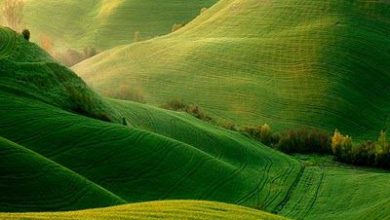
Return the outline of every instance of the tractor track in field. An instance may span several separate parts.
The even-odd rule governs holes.
[[[307,210],[303,215],[303,217],[307,216],[312,210],[312,209],[314,206],[318,198],[318,196],[321,186],[323,182],[324,176],[324,171],[322,167],[320,167],[321,172],[320,175],[319,183],[316,188],[315,191],[315,193],[313,199],[310,203],[310,205],[307,209]]]
[[[295,167],[290,164],[288,165],[289,169],[285,169],[283,173],[280,175],[279,175],[272,179],[271,184],[271,186],[279,179],[284,180],[282,179],[287,180],[287,179],[291,172]],[[281,191],[277,192],[274,193],[273,198],[268,199],[270,194],[271,188],[268,191],[265,201],[264,207],[267,208],[276,200],[281,193]]]
[[[269,173],[271,168],[273,164],[272,160],[270,158],[266,157],[267,162],[264,168],[264,172],[263,172],[266,176],[265,180],[259,182],[254,190],[250,192],[246,195],[240,199],[235,202],[240,205],[241,205],[245,203],[248,200],[254,196],[262,189],[264,188],[267,183],[267,181],[269,178]]]
[[[306,168],[302,165],[301,164],[301,168],[298,175],[295,180],[292,184],[288,190],[286,195],[284,199],[277,205],[275,210],[273,211],[276,213],[280,213],[281,211],[287,203],[291,197],[291,196],[295,189],[298,185],[300,181],[302,176],[305,169]]]
[[[315,204],[317,200],[321,185],[322,185],[324,176],[324,172],[323,167],[306,167],[299,183],[297,187],[300,187],[294,191],[292,196],[294,199],[290,202],[287,203],[285,207],[281,210],[281,214],[294,218],[298,219],[302,219],[307,216],[308,216]]]

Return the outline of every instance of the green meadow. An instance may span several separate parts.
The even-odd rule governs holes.
[[[252,0],[225,0],[220,2],[185,27],[175,33],[146,41],[114,48],[74,66],[73,69],[93,88],[99,92],[110,96],[117,95],[122,87],[128,87],[144,96],[146,102],[159,105],[174,99],[178,99],[198,104],[206,110],[217,117],[243,125],[271,124],[276,129],[306,126],[326,129],[332,131],[336,128],[355,137],[372,137],[389,125],[390,98],[389,93],[389,52],[390,47],[389,4],[379,1],[305,1],[291,0],[279,2]]]
[[[231,122],[239,126],[254,126],[267,122],[277,131],[296,128],[318,128],[332,133],[336,128],[358,140],[373,139],[390,125],[390,5],[384,1],[315,1],[217,0],[187,1],[171,0],[164,2],[129,0],[106,1],[102,0],[70,1],[24,0],[23,26],[29,27],[32,37],[30,41],[21,34],[7,27],[0,27],[0,219],[283,219],[323,219],[327,220],[390,219],[390,172],[384,169],[364,167],[338,162],[330,155],[286,155],[239,131],[225,128],[216,123],[199,119],[188,113],[163,109],[162,105],[174,100],[195,104],[217,121]],[[70,68],[53,58],[39,40],[41,36],[50,37],[56,50],[92,48],[100,49],[100,53]],[[172,33],[172,24],[186,24]],[[139,32],[141,38],[134,42],[134,32]]]

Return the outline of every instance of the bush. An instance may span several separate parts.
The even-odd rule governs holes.
[[[288,153],[310,153],[327,154],[331,154],[331,142],[330,135],[326,132],[315,129],[300,129],[296,130],[290,130],[281,134],[279,142],[276,147],[281,151]]]
[[[346,155],[350,155],[352,150],[352,138],[347,135],[347,136],[342,135],[337,129],[336,129],[332,138],[331,148],[334,155],[336,155],[336,157],[345,157]]]
[[[384,153],[389,153],[390,151],[390,145],[388,141],[387,140],[386,132],[385,131],[381,131],[379,135],[377,143],[378,143],[379,147],[383,149]]]
[[[85,47],[82,52],[80,52],[74,49],[68,49],[64,52],[55,52],[53,48],[53,44],[49,38],[45,37],[41,39],[41,46],[48,52],[57,60],[61,62],[63,64],[69,67],[74,65],[84,60],[94,56],[98,53],[96,49],[92,47]]]
[[[390,154],[389,150],[390,146],[387,140],[386,133],[383,131],[380,132],[378,140],[376,142],[372,141],[366,141],[359,145],[353,146],[351,137],[342,135],[341,133],[336,130],[334,135],[332,139],[332,150],[334,154],[339,161],[356,165],[368,166],[372,166],[384,168],[390,168]]]
[[[162,108],[175,111],[181,111],[186,112],[201,120],[206,121],[212,121],[213,119],[204,112],[201,109],[198,105],[192,104],[187,104],[182,101],[178,100],[173,100],[164,105],[161,106]]]
[[[260,126],[260,140],[265,144],[270,144],[272,134],[271,127],[267,124],[265,123],[264,125]]]
[[[30,37],[30,31],[27,29],[26,29],[22,31],[22,34],[25,40],[29,41]]]
[[[206,121],[211,121],[212,119],[211,117],[206,114],[206,113],[202,111],[198,105],[191,104],[187,106],[186,111],[188,113],[201,120]]]
[[[267,124],[265,122],[265,124],[255,127],[247,127],[243,129],[243,132],[247,133],[247,134],[263,143],[264,144],[270,146],[275,144],[280,140],[275,140],[275,136],[272,133],[271,127]]]
[[[237,125],[230,121],[226,121],[222,122],[219,122],[218,124],[219,126],[229,130],[235,131],[239,131],[239,129]]]
[[[185,110],[187,106],[183,101],[179,100],[171,100],[173,101],[169,101],[168,103],[161,106],[162,108],[175,111],[183,111]]]

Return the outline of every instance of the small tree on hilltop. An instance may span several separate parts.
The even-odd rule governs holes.
[[[22,31],[22,34],[25,40],[29,41],[30,37],[30,31],[27,29],[26,29]]]

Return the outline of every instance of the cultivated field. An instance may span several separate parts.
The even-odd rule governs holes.
[[[357,138],[376,136],[380,130],[389,126],[389,111],[390,107],[389,84],[390,54],[389,23],[390,5],[384,2],[378,1],[305,1],[291,0],[278,2],[253,0],[223,0],[182,29],[173,34],[143,42],[115,48],[77,65],[73,69],[90,85],[98,91],[109,96],[116,95],[115,91],[126,86],[141,92],[147,103],[162,104],[173,99],[180,99],[198,104],[208,111],[219,117],[234,121],[239,124],[252,125],[267,123],[278,129],[311,126],[332,131],[336,128]]]
[[[244,126],[268,123],[277,131],[288,128],[313,127],[332,132],[336,128],[352,136],[357,141],[373,137],[390,126],[390,38],[390,5],[384,1],[310,1],[222,0],[200,14],[200,9],[215,4],[216,0],[188,1],[170,0],[158,7],[154,1],[128,0],[107,1],[103,0],[70,1],[26,0],[24,20],[32,29],[33,42],[24,39],[22,35],[8,28],[0,27],[0,219],[286,219],[320,219],[337,220],[370,219],[390,220],[390,173],[386,170],[358,167],[335,162],[332,155],[287,155],[265,145],[241,132],[227,129],[184,112],[171,111],[157,107],[175,99],[197,104],[215,119]],[[47,35],[63,48],[74,47],[80,49],[91,46],[108,50],[69,69],[58,62],[37,45],[39,34]],[[191,22],[173,33],[133,44],[133,32],[139,31],[149,37],[169,33],[173,23],[187,22]]]

